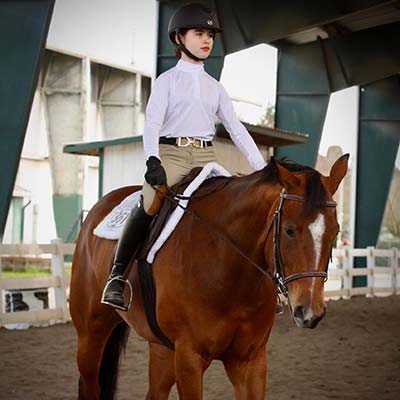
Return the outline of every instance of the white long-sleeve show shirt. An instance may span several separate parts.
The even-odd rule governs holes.
[[[215,116],[219,117],[235,144],[256,171],[262,169],[266,163],[254,141],[244,126],[235,115],[232,103],[221,83],[216,80],[205,71],[203,64],[194,64],[180,59],[176,66],[161,74],[155,81],[146,109],[146,119],[143,137],[145,157],[155,156],[159,158],[159,137],[164,136],[169,138],[182,137],[189,137],[209,141],[213,140],[215,133]]]

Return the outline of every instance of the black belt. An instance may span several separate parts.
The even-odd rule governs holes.
[[[175,145],[178,147],[187,147],[191,145],[197,148],[201,148],[213,146],[212,141],[206,141],[198,139],[195,139],[187,137],[170,138],[164,137],[160,137],[159,139],[159,143],[162,144],[166,144]]]

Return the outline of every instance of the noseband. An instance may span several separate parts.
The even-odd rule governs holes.
[[[285,269],[280,252],[280,242],[281,220],[282,211],[285,200],[290,200],[305,203],[305,198],[301,196],[286,193],[285,189],[282,189],[280,196],[278,205],[274,213],[274,216],[267,233],[267,239],[272,227],[273,227],[273,253],[274,267],[273,280],[277,283],[279,292],[287,297],[288,293],[288,289],[287,285],[288,283],[299,279],[311,277],[323,277],[325,282],[328,276],[327,272],[329,260],[324,271],[311,271],[294,273],[286,277]],[[333,201],[328,201],[321,205],[321,207],[336,207],[337,203]]]

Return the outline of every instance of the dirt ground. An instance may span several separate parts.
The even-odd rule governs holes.
[[[269,365],[267,399],[272,400],[302,399],[307,400],[341,399],[346,400],[400,400],[400,296],[392,296],[384,298],[356,298],[349,301],[332,301],[328,303],[328,314],[314,331],[296,328],[287,313],[277,318],[268,347]],[[77,399],[78,372],[75,363],[75,332],[72,324],[41,328],[32,328],[26,331],[8,331],[0,328],[0,398],[17,400],[28,399]],[[147,384],[147,344],[131,331],[126,355],[122,361],[118,399],[145,399]],[[220,362],[214,362],[205,374],[204,399],[228,400],[234,398],[232,389]],[[170,399],[177,399],[175,387]]]

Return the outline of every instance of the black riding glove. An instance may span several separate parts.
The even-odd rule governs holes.
[[[150,184],[150,185],[159,186],[165,185],[167,181],[166,177],[166,173],[162,165],[161,166],[161,162],[157,157],[153,156],[150,156],[148,160],[146,161],[147,171],[145,174],[145,178],[146,182]]]

